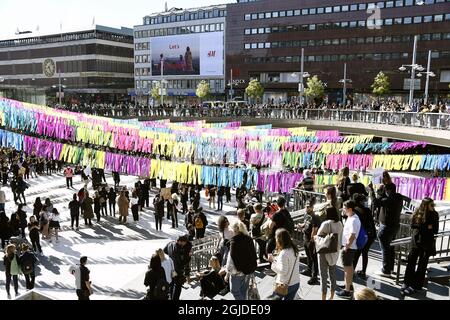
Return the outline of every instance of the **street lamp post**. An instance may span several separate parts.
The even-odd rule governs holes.
[[[61,89],[61,74],[59,69],[58,83],[59,93],[59,106],[61,109],[62,104]]]
[[[431,50],[429,50],[428,55],[427,70],[426,72],[422,72],[418,74],[418,77],[420,77],[424,74],[426,74],[425,94],[424,97],[424,104],[426,104],[428,103],[429,95],[429,83],[430,77],[435,77],[435,73],[430,70],[431,66]]]
[[[413,103],[414,89],[415,75],[414,68],[412,67],[411,74],[410,92],[409,95],[409,106],[412,107]],[[414,39],[413,55],[412,62],[412,66],[413,66],[416,65],[416,56],[417,44],[418,36],[416,35],[415,34]]]
[[[347,98],[346,100],[347,92],[347,83],[352,83],[352,80],[347,78],[347,70],[346,63],[344,63],[344,77],[339,82],[343,83],[343,107],[345,107],[347,103]]]
[[[300,105],[302,104],[304,88],[304,48],[301,48],[301,68],[300,79],[299,101]]]
[[[52,88],[54,88],[58,87],[59,105],[60,109],[62,105],[62,89],[65,88],[66,88],[66,86],[62,84],[61,73],[59,69],[58,72],[58,85],[53,85]]]
[[[161,66],[161,83],[160,87],[161,93],[160,97],[161,101],[161,106],[163,106],[164,102],[164,83],[163,79],[164,73],[164,58],[161,58],[160,64]]]
[[[344,62],[344,76],[343,81],[344,79],[343,84],[343,105],[345,108],[346,104],[346,86],[347,78],[346,80],[347,74],[346,62],[345,64]]]
[[[233,99],[233,70],[231,67],[230,74],[230,101],[234,100]]]
[[[409,95],[409,105],[412,109],[413,106],[413,102],[415,85],[415,75],[416,70],[420,72],[424,70],[424,68],[420,65],[416,64],[417,49],[417,45],[418,37],[416,34],[414,37],[414,44],[413,51],[412,64],[410,65],[403,65],[398,69],[401,71],[405,71],[406,67],[411,68],[410,90]]]

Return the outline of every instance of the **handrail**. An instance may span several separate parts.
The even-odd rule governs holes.
[[[411,243],[412,237],[404,237],[406,238],[397,239],[393,240],[390,245],[391,247],[395,247]],[[435,236],[435,239],[441,238],[446,236],[450,236],[450,230],[446,230],[448,231],[442,231],[438,232]]]
[[[245,118],[307,120],[316,120],[371,123],[380,124],[396,125],[400,124],[404,126],[436,129],[443,130],[450,130],[450,113],[441,112],[437,113],[429,112],[424,113],[420,112],[389,111],[371,110],[347,109],[332,109],[287,108],[265,107],[260,105],[256,106],[248,106],[245,108],[215,108],[191,107],[157,107],[145,108],[141,107],[135,108],[118,108],[115,106],[106,108],[88,109],[82,107],[78,108],[65,108],[74,111],[80,111],[100,115],[110,115],[114,117],[124,117],[134,115],[140,117],[171,117],[184,118],[225,117],[232,118],[236,117]]]

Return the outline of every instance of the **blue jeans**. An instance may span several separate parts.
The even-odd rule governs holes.
[[[393,271],[395,262],[395,252],[394,248],[390,246],[392,240],[394,240],[397,233],[399,227],[392,227],[381,224],[378,231],[378,237],[382,253],[382,262],[383,266],[382,273],[390,273]]]
[[[237,275],[230,275],[230,290],[236,300],[246,300],[247,298],[247,292],[248,290],[250,277],[245,275],[241,276]]]
[[[288,287],[288,294],[285,296],[280,296],[274,292],[269,298],[270,299],[275,297],[275,300],[287,300],[289,301],[294,300],[296,294],[300,286],[300,283],[298,283],[294,285]]]
[[[0,212],[5,212],[5,203],[0,203]]]

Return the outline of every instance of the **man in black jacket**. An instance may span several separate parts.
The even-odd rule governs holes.
[[[375,200],[375,205],[381,207],[379,218],[380,227],[378,231],[378,238],[380,242],[380,245],[382,252],[383,267],[380,275],[390,276],[394,267],[395,251],[390,245],[395,238],[400,226],[400,217],[403,206],[403,200],[402,195],[396,192],[396,187],[394,183],[386,185],[386,195],[381,198]]]
[[[80,207],[81,207],[80,203],[77,199],[77,194],[75,194],[73,195],[73,199],[71,202],[70,201],[68,207],[69,205],[71,220],[71,229],[74,230],[74,221],[75,223],[76,229],[79,230],[79,225]]]
[[[164,216],[164,208],[165,200],[161,197],[159,193],[155,196],[155,197],[153,201],[154,208],[155,220],[156,230],[162,230],[162,220]]]
[[[188,236],[184,235],[179,237],[177,241],[173,241],[166,245],[164,252],[173,260],[176,276],[172,278],[172,282],[170,285],[170,292],[171,300],[178,301],[180,297],[183,284],[186,282],[190,283],[190,264],[192,244],[188,241]]]

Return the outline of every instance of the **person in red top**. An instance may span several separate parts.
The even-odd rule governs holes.
[[[73,176],[73,169],[69,166],[64,170],[64,174],[66,178],[67,189],[69,189],[69,184],[71,189],[72,187],[73,189],[73,184],[72,180]]]

